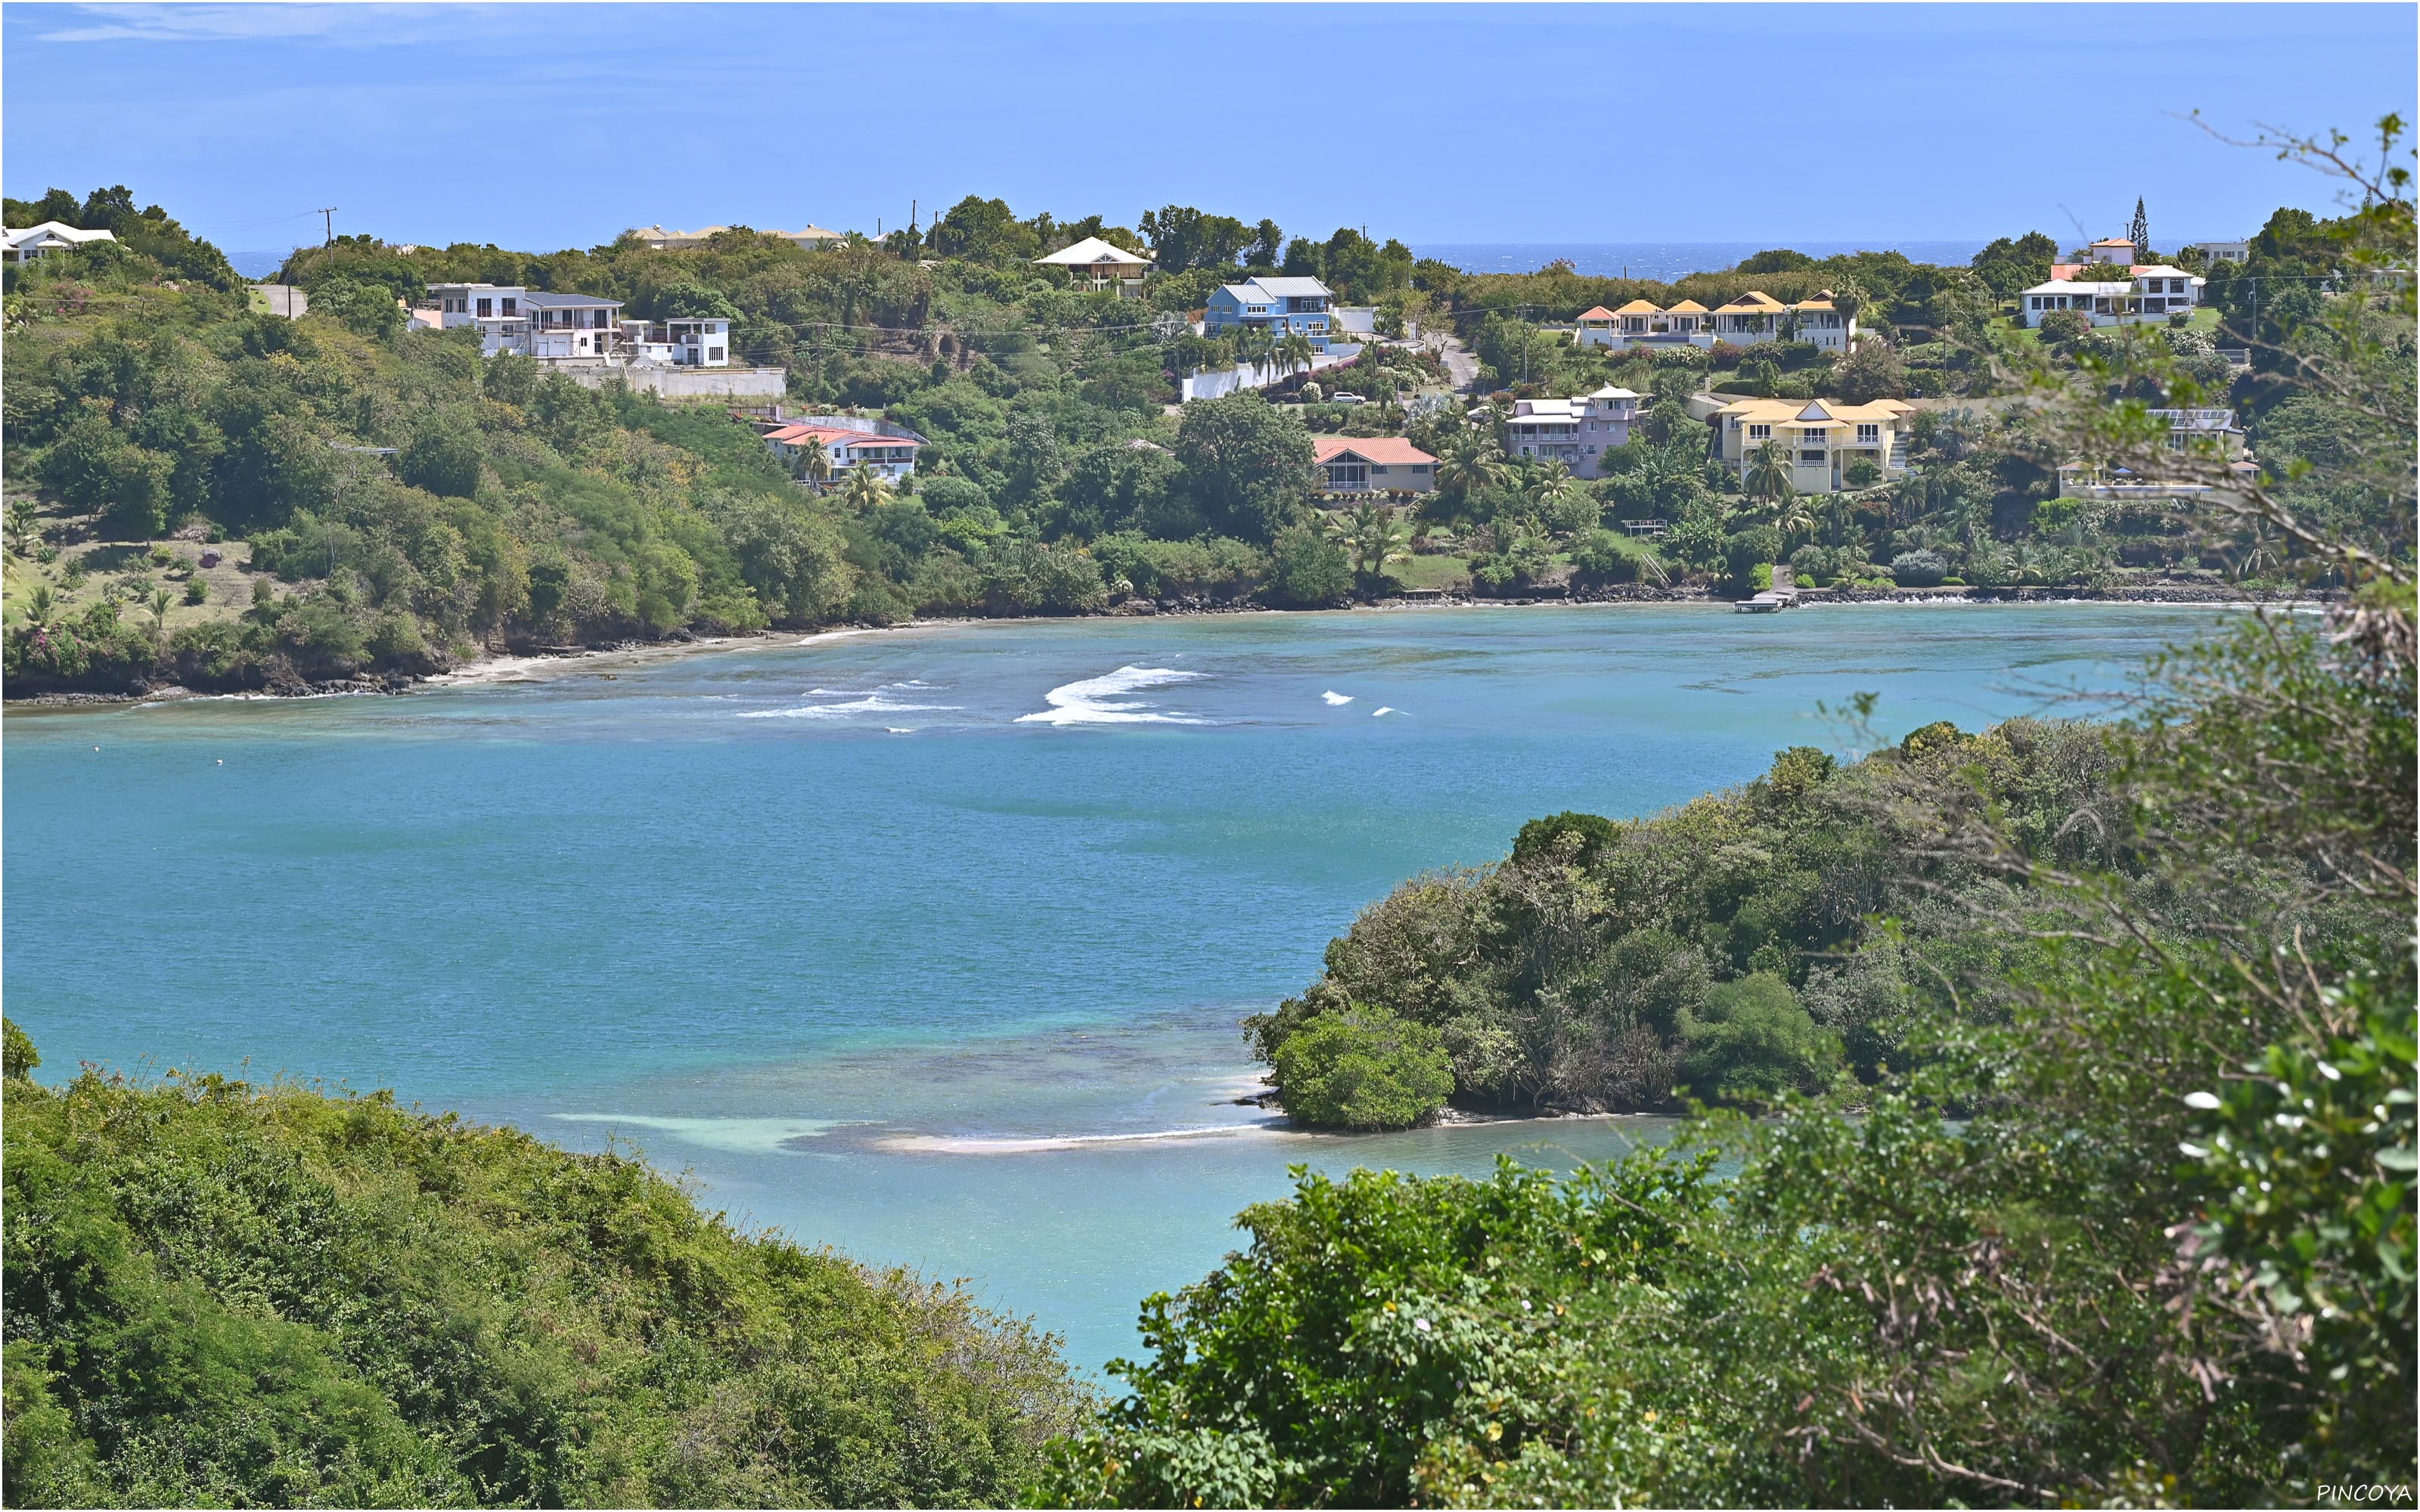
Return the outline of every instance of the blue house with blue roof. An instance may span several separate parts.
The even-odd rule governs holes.
[[[1278,337],[1299,333],[1310,338],[1315,352],[1326,353],[1330,332],[1332,291],[1317,278],[1294,276],[1264,276],[1220,286],[1207,301],[1203,323],[1204,334],[1215,335],[1240,325],[1265,328]]]

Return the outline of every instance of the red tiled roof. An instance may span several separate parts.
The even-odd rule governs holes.
[[[1406,440],[1395,437],[1364,438],[1323,437],[1314,439],[1314,462],[1323,465],[1348,451],[1372,463],[1388,466],[1435,463],[1437,458],[1414,446]]]
[[[1614,318],[1614,313],[1602,305],[1598,305],[1583,313],[1576,318],[1583,320]]]
[[[924,443],[909,438],[890,436],[833,426],[793,424],[768,433],[767,440],[788,444],[815,440],[828,446],[838,440],[847,447],[866,445],[918,447]]]

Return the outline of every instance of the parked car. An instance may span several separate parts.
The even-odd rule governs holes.
[[[1364,396],[1347,392],[1340,392],[1331,395],[1328,402],[1342,405],[1355,405],[1368,402]]]

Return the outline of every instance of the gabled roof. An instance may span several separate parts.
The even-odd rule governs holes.
[[[1663,313],[1677,315],[1682,314],[1702,314],[1711,313],[1703,306],[1693,300],[1683,300]]]
[[[2129,239],[2113,237],[2093,241],[2089,246],[2096,247],[2131,247],[2135,244]]]
[[[1360,438],[1326,437],[1314,439],[1314,464],[1324,465],[1348,454],[1370,463],[1385,466],[1435,464],[1437,458],[1398,437]]]
[[[1619,315],[1648,315],[1664,313],[1660,307],[1641,298],[1631,301],[1615,313]]]
[[[37,241],[45,237],[72,244],[116,240],[114,233],[106,229],[88,230],[70,226],[53,219],[26,228],[6,230],[0,237],[5,239],[5,244],[12,248]]]
[[[1096,237],[1089,237],[1067,247],[1033,259],[1038,264],[1060,266],[1084,266],[1099,264],[1149,265],[1153,260],[1144,254],[1129,252]]]
[[[1731,418],[1761,424],[1847,424],[1885,422],[1913,411],[1913,407],[1900,399],[1880,399],[1862,405],[1850,405],[1834,399],[1807,403],[1789,400],[1744,399],[1720,407],[1710,418]]]
[[[1586,395],[1587,399],[1636,399],[1641,396],[1635,392],[1621,387],[1609,384]]]
[[[1577,318],[1581,321],[1612,319],[1617,312],[1609,311],[1600,304],[1581,314]]]
[[[1303,277],[1262,276],[1249,279],[1240,283],[1222,285],[1223,290],[1232,294],[1240,301],[1255,299],[1312,298],[1330,298],[1331,290],[1317,278]]]
[[[1835,308],[1834,301],[1829,298],[1819,298],[1801,301],[1789,307],[1795,310],[1831,310]]]

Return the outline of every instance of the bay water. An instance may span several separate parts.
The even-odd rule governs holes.
[[[634,1148],[743,1222],[971,1284],[990,1302],[1062,1331],[1085,1366],[1133,1350],[1137,1302],[1201,1276],[1237,1242],[1233,1215],[1287,1191],[1289,1165],[1484,1173],[1500,1154],[1567,1166],[1668,1135],[1656,1119],[1506,1120],[1365,1137],[1305,1134],[1237,1099],[1256,1079],[1236,1023],[1314,980],[1325,943],[1404,877],[1499,858],[1523,820],[1564,809],[1638,816],[1758,775],[1785,745],[1854,750],[1941,717],[1971,729],[2023,712],[2086,714],[2154,650],[2207,632],[2211,611],[2143,606],[1841,606],[1752,617],[1715,605],[1491,608],[1011,623],[830,635],[649,661],[559,661],[394,697],[199,700],[93,711],[10,711],[5,732],[8,1012],[35,1037],[52,1081],[87,1061],[139,1073],[179,1068],[375,1088],[581,1148]],[[1881,695],[1868,730],[1836,715],[1860,690]]]

